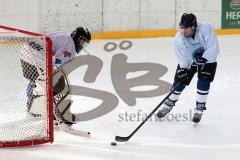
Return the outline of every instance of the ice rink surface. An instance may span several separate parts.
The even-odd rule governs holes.
[[[113,57],[118,55],[127,56],[127,63],[151,63],[164,65],[168,70],[160,79],[169,83],[172,83],[176,67],[176,59],[173,46],[173,37],[161,38],[137,39],[129,39],[126,44],[123,40],[99,40],[93,41],[86,49],[93,55],[99,58],[102,63],[102,67],[94,82],[84,82],[84,77],[86,66],[82,66],[70,73],[69,78],[71,85],[80,86],[110,93],[117,100],[116,107],[107,113],[90,117],[86,116],[84,117],[84,113],[93,110],[101,104],[100,100],[84,96],[72,95],[73,102],[72,111],[76,113],[81,113],[85,119],[72,127],[82,130],[91,131],[92,138],[84,138],[66,134],[58,130],[55,131],[55,140],[53,144],[48,144],[31,147],[13,148],[6,148],[0,149],[0,160],[111,160],[137,160],[141,159],[154,160],[224,160],[229,159],[234,160],[238,160],[240,156],[240,115],[239,95],[240,85],[240,36],[218,36],[221,53],[218,58],[218,66],[214,82],[212,83],[207,103],[207,109],[204,114],[201,123],[197,125],[193,125],[191,121],[192,114],[195,104],[196,82],[196,76],[190,85],[184,91],[177,104],[168,117],[164,120],[160,121],[154,117],[141,128],[128,142],[124,143],[119,142],[117,146],[110,146],[110,142],[113,141],[116,135],[125,136],[129,135],[138,125],[147,113],[150,113],[166,95],[147,97],[141,97],[136,99],[136,103],[131,105],[129,100],[124,100],[123,95],[119,95],[113,84],[116,84],[111,77],[114,68],[113,64]],[[149,90],[154,89],[154,86],[140,86],[131,90]],[[143,74],[142,72],[132,72],[127,75],[130,77],[136,77]],[[112,51],[103,48],[108,46]],[[130,41],[132,46],[128,47]]]

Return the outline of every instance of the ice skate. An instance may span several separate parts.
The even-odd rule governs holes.
[[[172,110],[172,107],[170,107],[166,105],[165,106],[161,108],[159,112],[157,113],[157,117],[160,118],[162,118]]]
[[[196,110],[195,111],[192,121],[195,123],[199,123],[201,120],[202,115],[203,111],[199,110],[194,109]]]

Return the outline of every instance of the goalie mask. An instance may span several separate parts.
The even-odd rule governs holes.
[[[75,48],[77,53],[78,53],[86,46],[90,43],[91,39],[91,34],[87,28],[81,27],[76,28],[71,34],[71,38],[72,37],[75,44]]]

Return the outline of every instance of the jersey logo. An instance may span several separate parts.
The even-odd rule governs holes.
[[[64,51],[64,57],[69,57],[69,59],[72,55],[70,52],[66,51]]]
[[[58,58],[55,59],[55,64],[62,64],[62,60]]]

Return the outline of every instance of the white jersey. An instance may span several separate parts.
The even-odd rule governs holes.
[[[47,34],[50,38],[52,41],[53,59],[53,64],[58,67],[59,66],[73,59],[76,55],[76,51],[74,42],[70,34],[71,33],[65,32],[54,32],[56,33],[51,33]]]
[[[204,49],[204,53],[203,56],[207,61],[207,63],[211,63],[216,62],[217,55],[219,54],[219,47],[217,38],[213,28],[211,24],[207,23],[198,23],[194,39],[190,37],[186,37],[179,31],[176,35],[174,41],[175,50],[177,57],[178,62],[180,66],[180,68],[190,68],[191,65],[193,61],[193,55],[192,57],[193,52],[197,49],[202,48]]]

